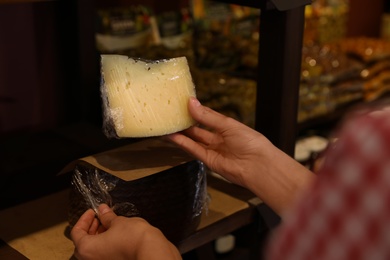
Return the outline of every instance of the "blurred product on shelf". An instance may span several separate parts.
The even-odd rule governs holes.
[[[232,76],[221,72],[202,70],[195,67],[192,71],[193,78],[197,89],[197,96],[203,104],[210,107],[219,112],[236,119],[251,127],[255,126],[256,94],[257,85],[255,80]]]
[[[103,9],[97,10],[97,18],[96,39],[97,49],[102,53],[116,53],[121,51],[151,44],[153,40],[153,35],[151,19],[152,15],[152,10],[146,6],[138,5],[132,6]]]
[[[390,14],[387,10],[387,12],[384,12],[382,16],[381,26],[381,30],[380,34],[381,38],[388,40],[390,40]]]
[[[302,141],[298,140],[295,144],[294,155],[294,159],[306,167],[306,168],[311,169],[311,152],[309,149]]]
[[[303,49],[302,68],[298,121],[301,122],[327,114],[354,102],[368,102],[373,101],[381,97],[390,90],[390,41],[379,38],[356,37],[352,38],[345,38],[326,44],[305,46]]]
[[[174,10],[156,12],[151,6],[134,5],[130,5],[123,7],[101,9],[97,11],[98,29],[96,35],[97,46],[100,53],[108,53],[121,54],[136,58],[140,58],[150,60],[174,58],[174,57],[185,56],[192,61],[192,36],[193,26],[192,17],[189,7],[181,7]],[[122,28],[115,25],[117,24],[123,24]],[[121,45],[119,47],[116,40],[120,41]],[[116,30],[117,27],[121,28],[121,32]],[[106,42],[101,40],[106,38]]]
[[[259,37],[260,10],[253,8],[219,2],[204,0],[194,0],[192,3],[192,10],[194,22],[194,31],[193,44],[195,60],[197,66],[205,69],[211,69],[229,73],[244,77],[249,77],[254,78],[256,72],[258,55]]]
[[[295,148],[295,153],[294,158],[299,162],[312,171],[316,172],[320,166],[324,158],[324,154],[329,144],[329,140],[325,137],[317,135],[311,135],[302,137],[296,141]]]
[[[185,47],[187,47],[188,43],[191,39],[192,29],[192,17],[189,8],[181,8],[180,10],[176,10],[164,12],[160,14],[156,15],[156,25],[158,36],[156,43],[156,45],[162,44],[164,46],[169,49],[175,49]]]
[[[354,56],[358,59],[366,63],[370,63],[374,62],[381,61],[387,58],[390,58],[390,44],[388,41],[378,38],[374,38],[361,37],[357,38],[346,38],[340,41],[339,44],[341,50],[352,56]]]
[[[144,48],[148,46],[162,46],[166,48],[171,49],[186,47],[186,42],[191,41],[192,25],[192,19],[189,8],[184,8],[158,13],[151,6],[139,5],[130,5],[124,7],[106,8],[97,11],[97,29],[96,36],[97,48],[100,52],[109,53],[121,53]]]
[[[380,33],[380,37],[387,40],[390,40],[390,1],[383,1],[383,8],[384,6],[383,12],[381,16]]]
[[[337,40],[342,39],[346,35],[348,14],[349,12],[349,0],[314,0],[311,5],[306,6],[305,11],[305,25],[304,44],[319,44],[328,43]]]

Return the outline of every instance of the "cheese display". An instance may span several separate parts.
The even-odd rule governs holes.
[[[119,138],[130,137],[141,137],[160,136],[180,131],[192,126],[195,122],[190,115],[188,109],[188,101],[191,96],[196,96],[195,88],[186,58],[182,57],[161,60],[151,61],[130,58],[122,55],[101,55],[101,73],[102,77],[101,92],[103,103],[103,111],[104,115],[103,128],[106,136]]]
[[[145,219],[152,225],[160,229],[171,242],[177,243],[195,231],[200,222],[201,213],[207,205],[207,182],[205,166],[174,145],[158,138],[149,138],[138,142],[82,158],[72,163],[68,167],[72,173],[72,184],[70,194],[70,200],[68,221],[71,227],[88,208],[96,210],[99,204],[106,203],[119,215],[129,217],[137,216]]]
[[[387,95],[390,91],[390,42],[379,38],[359,37],[347,37],[342,39],[328,44],[304,46],[302,54],[302,73],[300,90],[298,122],[302,122],[335,112],[339,109],[343,110],[349,106],[364,102],[373,102]]]

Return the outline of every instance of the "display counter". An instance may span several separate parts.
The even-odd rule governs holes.
[[[0,259],[73,259],[74,246],[69,237],[69,229],[67,220],[68,208],[69,190],[64,190],[33,201],[0,211]],[[262,202],[244,189],[213,176],[208,176],[208,192],[210,199],[208,210],[203,212],[200,224],[194,233],[179,243],[178,248],[182,254],[186,253],[210,242],[224,235],[254,222],[259,219],[257,212],[257,208]]]

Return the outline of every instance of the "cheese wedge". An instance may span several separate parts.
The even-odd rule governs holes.
[[[103,127],[106,136],[119,138],[132,137],[145,137],[165,135],[183,130],[195,124],[195,122],[190,115],[188,109],[189,98],[196,95],[195,89],[186,58],[184,57],[153,61],[147,61],[134,59],[121,55],[101,55],[101,74],[102,78],[101,89],[104,116]]]

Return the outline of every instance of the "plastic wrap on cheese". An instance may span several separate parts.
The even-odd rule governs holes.
[[[126,181],[84,162],[80,162],[73,171],[68,221],[72,228],[79,218],[87,209],[91,208],[96,212],[99,205],[104,203],[110,206],[117,215],[128,217],[141,217],[145,219],[152,225],[158,228],[164,233],[167,238],[173,242],[179,242],[195,230],[199,224],[202,212],[207,212],[208,203],[207,184],[207,175],[205,166],[202,162],[194,160],[148,176],[138,179],[130,181]]]
[[[152,61],[148,61],[130,58],[122,55],[101,55],[101,92],[103,107],[103,130],[106,136],[110,138],[143,137],[160,136],[180,131],[190,127],[195,123],[188,110],[188,101],[191,96],[196,96],[195,88],[192,79],[186,57],[181,57],[169,59]]]

